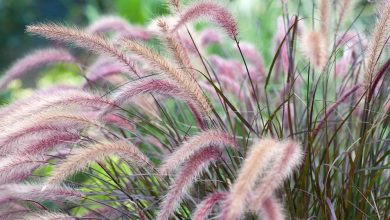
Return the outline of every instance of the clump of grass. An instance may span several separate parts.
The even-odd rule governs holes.
[[[3,107],[0,112],[0,218],[33,219],[69,219],[86,218],[109,219],[200,219],[216,218],[232,220],[261,218],[274,220],[315,218],[322,219],[386,219],[390,205],[389,196],[389,98],[388,94],[390,61],[385,45],[389,35],[390,2],[383,2],[372,36],[366,39],[345,27],[352,25],[347,19],[355,4],[348,0],[335,5],[325,0],[318,0],[318,10],[314,9],[311,17],[298,17],[289,7],[293,2],[282,1],[280,18],[273,37],[274,47],[273,57],[266,57],[238,31],[239,27],[234,17],[225,6],[209,1],[201,1],[186,5],[177,0],[169,0],[175,19],[157,18],[148,29],[132,25],[119,17],[103,16],[84,30],[52,23],[29,25],[25,31],[59,42],[68,43],[96,53],[92,59],[60,49],[39,50],[18,61],[7,70],[0,83],[0,91],[5,90],[8,83],[34,69],[59,62],[80,65],[80,71],[85,79],[79,87],[58,86],[37,91],[32,95]],[[198,32],[190,28],[199,20],[206,20],[226,33],[206,27]]]

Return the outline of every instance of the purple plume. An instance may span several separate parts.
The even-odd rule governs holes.
[[[41,166],[45,165],[49,157],[38,155],[21,155],[19,156],[11,155],[6,157],[2,157],[0,161],[0,184],[14,183],[19,182],[24,180],[31,175],[32,171],[36,169]]]
[[[73,189],[56,186],[52,186],[42,191],[42,185],[38,184],[6,184],[4,185],[0,185],[0,204],[8,203],[8,202],[25,200],[40,201],[62,201],[66,200],[73,201],[81,199],[84,195]]]
[[[251,197],[251,208],[255,210],[262,210],[262,207],[258,207],[262,204],[269,198],[271,197],[276,188],[280,186],[287,177],[294,171],[302,161],[303,155],[301,147],[298,143],[291,141],[284,141],[279,147],[277,156],[272,165],[261,180],[261,181],[254,191]]]
[[[1,106],[0,113],[0,118],[2,118],[5,116],[7,116],[12,113],[21,110],[23,106],[30,104],[28,103],[36,102],[41,97],[45,97],[50,95],[54,93],[71,93],[80,90],[77,88],[66,86],[55,86],[53,87],[47,88],[39,90],[37,90],[34,94],[30,96],[16,101],[6,106],[5,107]]]
[[[126,68],[125,68],[119,63],[109,58],[103,57],[101,58],[100,58],[86,70],[86,78],[87,78],[89,82],[95,82],[100,80],[104,80],[105,78],[113,75],[122,73],[127,72]]]
[[[0,152],[8,151],[8,149],[15,147],[15,145],[20,144],[22,145],[29,141],[31,141],[31,137],[40,137],[41,134],[46,134],[59,133],[69,131],[76,132],[80,127],[80,123],[76,122],[70,122],[60,123],[58,122],[54,123],[47,122],[49,123],[43,123],[22,129],[18,131],[7,136],[0,137]]]
[[[165,159],[160,167],[159,172],[163,174],[169,174],[175,170],[178,169],[181,164],[187,161],[194,155],[206,148],[211,146],[218,147],[223,150],[225,146],[231,146],[237,149],[239,148],[237,143],[231,135],[225,132],[214,130],[208,130],[200,133],[195,136],[191,137],[179,147],[170,155]]]
[[[151,38],[151,33],[150,33],[142,28],[143,27],[138,27],[130,25],[127,21],[120,17],[116,16],[102,16],[87,28],[87,31],[91,33],[99,33],[114,32],[118,33],[121,37],[122,38],[126,38],[142,40],[147,40]]]
[[[266,199],[261,203],[261,212],[260,216],[265,220],[281,220],[285,219],[285,217],[283,213],[283,209],[281,205],[275,198],[271,197],[270,197]]]
[[[236,22],[232,15],[223,7],[213,2],[204,1],[202,2],[197,2],[189,6],[188,8],[181,12],[180,17],[176,25],[173,27],[172,32],[176,31],[184,25],[189,22],[197,19],[202,18],[208,19],[220,26],[225,30],[229,37],[233,39],[237,38],[238,33],[237,26]]]
[[[276,50],[277,50],[279,46],[282,44],[279,57],[278,57],[281,61],[284,73],[287,75],[288,73],[289,66],[289,62],[287,46],[287,37],[283,43],[282,42],[285,37],[287,33],[287,31],[285,27],[284,22],[282,17],[279,17],[277,21],[278,26],[277,31],[275,36]]]
[[[217,192],[213,193],[204,200],[199,204],[198,204],[196,209],[192,217],[193,220],[203,220],[207,219],[207,217],[217,203],[222,201],[226,199],[228,194],[225,192]]]
[[[218,44],[222,43],[222,38],[219,33],[219,32],[211,28],[208,28],[204,30],[200,33],[200,39],[202,46],[206,46],[210,44]]]
[[[223,58],[219,56],[210,56],[210,62],[216,67],[218,75],[224,75],[233,79],[242,79],[242,78],[246,73],[244,68],[241,63],[235,60],[230,60]]]
[[[3,90],[7,85],[11,81],[24,75],[32,70],[51,64],[56,63],[76,63],[76,59],[67,51],[62,49],[46,48],[48,49],[43,49],[37,50],[27,55],[21,59],[15,62],[4,74],[0,80],[0,90]]]
[[[116,114],[110,113],[103,115],[102,119],[105,123],[112,124],[120,128],[122,128],[129,131],[134,131],[135,127],[133,124],[132,124],[125,118]]]
[[[260,81],[260,79],[262,79],[266,77],[266,73],[262,56],[261,55],[256,49],[253,45],[247,42],[240,42],[240,47],[243,54],[248,61],[255,67],[255,71],[254,73],[250,72],[251,73],[251,77],[256,81]]]
[[[148,93],[152,93],[157,94],[174,97],[182,100],[186,102],[189,106],[199,124],[202,128],[204,127],[203,118],[200,110],[200,106],[184,91],[172,82],[155,77],[147,77],[147,78],[136,80],[121,87],[112,94],[111,99],[115,105],[120,106],[129,101],[135,96],[142,94]],[[106,110],[111,110],[110,108]]]
[[[192,156],[175,177],[175,180],[172,184],[166,196],[161,205],[160,211],[157,217],[157,220],[168,220],[185,195],[188,189],[190,188],[194,181],[205,168],[209,166],[209,164],[215,161],[219,158],[221,154],[220,150],[213,147],[209,147],[204,149],[196,154]]]
[[[23,148],[24,149],[17,150],[18,154],[27,154],[31,155],[44,153],[48,150],[60,145],[67,144],[71,144],[75,142],[80,139],[80,136],[77,134],[67,132],[65,133],[59,134],[51,136],[47,138],[41,140],[36,143],[34,143]]]

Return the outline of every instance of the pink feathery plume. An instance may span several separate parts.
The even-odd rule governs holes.
[[[40,211],[41,212],[31,213],[31,212],[22,216],[23,217],[19,220],[74,220],[77,219],[69,215],[62,213],[57,213],[45,211],[44,212]]]
[[[200,133],[195,136],[191,137],[179,147],[171,154],[165,159],[160,167],[159,172],[162,174],[167,175],[181,167],[179,166],[189,160],[195,154],[203,149],[207,148],[211,146],[218,147],[222,149],[226,146],[231,146],[236,149],[239,149],[238,145],[232,136],[226,132],[214,130],[208,130]]]
[[[325,115],[320,121],[317,126],[314,130],[314,133],[317,134],[328,118],[336,109],[340,104],[345,102],[349,96],[350,98],[350,96],[355,93],[359,93],[363,87],[360,85],[356,85],[347,91],[338,98],[335,103],[328,107],[325,111]]]
[[[51,136],[48,137],[37,142],[24,147],[21,148],[23,149],[14,149],[15,153],[24,155],[26,154],[33,155],[37,154],[41,154],[60,145],[69,144],[73,144],[78,140],[80,140],[80,135],[72,133],[66,132],[67,133],[58,134]]]
[[[153,118],[159,119],[160,121],[160,113],[157,105],[155,101],[155,97],[153,95],[149,94],[142,94],[144,95],[140,95],[133,98],[131,102],[133,104],[141,109],[143,114],[147,115]]]
[[[232,185],[228,196],[223,205],[221,213],[221,219],[231,220],[235,220],[240,218],[246,211],[249,199],[257,182],[264,172],[265,172],[273,158],[278,155],[280,146],[281,144],[277,141],[273,139],[266,138],[260,140],[253,144],[245,159],[239,172],[238,176],[236,180]]]
[[[153,93],[172,96],[175,97],[190,101],[188,96],[177,86],[170,82],[156,77],[146,77],[146,78],[133,81],[124,85],[120,87],[111,95],[111,99],[115,104],[120,105],[124,104],[131,99],[131,98],[140,94]]]
[[[129,131],[134,131],[135,129],[134,125],[133,125],[125,118],[116,114],[110,113],[103,115],[102,119],[105,123],[112,124],[120,128],[122,128]]]
[[[61,123],[55,122],[57,123],[43,123],[29,127],[8,135],[9,136],[4,136],[0,137],[0,152],[4,152],[3,148],[4,149],[9,149],[18,144],[23,144],[30,140],[30,136],[38,137],[42,134],[46,134],[66,132],[66,131],[71,132],[76,132],[80,127],[80,123],[76,122],[71,122]]]
[[[246,87],[244,82],[241,82],[237,81],[237,80],[225,75],[222,75],[218,76],[218,79],[221,83],[224,89],[228,90],[228,91],[233,93],[239,100],[246,100],[246,98],[249,94],[248,93],[247,87]]]
[[[362,33],[358,33],[350,31],[338,37],[336,43],[337,41],[337,46],[345,46],[352,47],[357,44],[362,43],[360,35]]]
[[[76,108],[79,113],[86,112],[92,110],[101,110],[111,106],[112,109],[116,106],[113,103],[99,96],[93,95],[89,93],[80,91],[74,94],[70,94],[66,96],[62,96],[59,94],[53,94],[47,97],[41,97],[41,99],[36,101],[32,103],[29,103],[19,110],[18,111],[3,117],[4,121],[0,123],[0,126],[7,126],[12,124],[16,127],[15,123],[18,124],[23,123],[27,120],[29,120],[28,116],[35,115],[42,115],[47,112],[60,109],[66,109],[71,110]],[[3,130],[7,132],[7,129]],[[0,132],[0,135],[4,132]]]
[[[335,70],[336,68],[335,74],[340,76],[344,76],[346,75],[348,71],[348,67],[356,62],[357,56],[357,54],[362,43],[359,34],[351,32],[347,32],[337,40],[337,46],[344,48],[344,52],[342,58],[336,63]]]
[[[129,24],[127,21],[120,17],[116,16],[102,16],[99,18],[90,25],[87,27],[87,31],[91,33],[103,33],[113,31],[120,31],[124,30],[128,28]]]
[[[235,20],[229,11],[228,11],[223,7],[213,2],[209,1],[202,1],[200,2],[196,2],[181,12],[180,17],[176,25],[173,27],[172,32],[176,31],[184,25],[189,22],[197,19],[204,18],[212,21],[225,30],[229,37],[233,39],[237,38],[238,32],[237,25]]]
[[[115,61],[111,59],[105,57],[101,57],[103,58],[100,58],[86,70],[86,77],[88,80],[88,82],[95,82],[100,80],[104,80],[105,78],[113,75],[122,73],[127,72],[125,68],[122,65]]]
[[[192,219],[195,220],[203,220],[207,219],[207,217],[217,203],[222,201],[226,199],[227,195],[227,193],[225,192],[217,192],[213,193],[204,200],[199,204],[198,204],[194,213],[192,216]]]
[[[383,78],[388,72],[390,68],[390,59],[388,59],[380,68],[376,73],[371,84],[367,94],[367,101],[370,102],[374,95],[380,88],[377,87],[380,86],[381,82],[383,83]]]
[[[14,183],[22,181],[29,177],[34,170],[46,164],[48,157],[39,155],[19,155],[21,156],[9,155],[11,156],[3,157],[0,161],[0,184]]]
[[[210,83],[203,81],[199,81],[199,84],[202,89],[205,93],[206,94],[209,96],[210,96],[216,100],[219,100],[218,95],[215,90],[215,89]]]
[[[322,71],[323,69],[326,65],[328,60],[327,51],[327,40],[326,36],[322,33],[318,31],[313,31],[307,30],[302,34],[301,43],[301,51],[305,58],[309,60],[317,70]]]
[[[233,79],[242,79],[242,75],[243,77],[246,73],[244,68],[241,63],[235,60],[228,60],[223,58],[219,56],[210,56],[209,61],[216,67],[218,75],[224,75],[229,77]]]
[[[37,184],[6,184],[4,185],[0,185],[0,204],[2,204],[14,201],[21,201],[25,200],[38,201],[62,201],[66,200],[71,201],[75,201],[80,200],[83,196],[83,194],[75,190],[58,186],[51,186],[45,190],[42,190],[43,185]]]
[[[294,122],[295,117],[295,113],[294,104],[291,102],[286,101],[283,105],[283,113],[282,111],[283,117],[283,127],[287,129],[289,128],[289,113],[291,117],[291,121]]]
[[[131,83],[129,83],[119,88],[112,94],[111,98],[112,102],[116,105],[120,106],[124,103],[130,100],[135,96],[147,93],[151,93],[170,96],[180,99],[184,101],[188,104],[196,119],[198,123],[202,128],[205,126],[202,118],[203,118],[201,111],[200,112],[201,107],[185,92],[176,85],[167,80],[163,80],[156,77],[145,77],[147,78],[137,80]],[[111,110],[110,108],[106,110]]]
[[[30,96],[16,101],[6,106],[1,106],[0,113],[0,118],[2,118],[7,115],[16,111],[19,111],[23,106],[27,105],[32,102],[35,101],[41,97],[45,97],[54,93],[61,92],[65,93],[66,92],[70,92],[79,91],[79,88],[77,88],[66,86],[56,86],[52,87],[39,90],[37,90],[34,94]]]
[[[19,204],[15,203],[11,203],[4,205],[1,207],[0,208],[0,219],[5,220],[11,220],[20,219],[20,217],[29,212],[31,212],[31,210]]]
[[[127,21],[120,17],[116,16],[102,16],[88,27],[87,31],[91,33],[98,33],[115,32],[120,33],[121,37],[135,39],[143,40],[147,40],[151,38],[151,34],[142,28],[141,27],[137,27],[130,25]]]
[[[33,70],[50,64],[61,63],[76,63],[76,59],[67,51],[62,49],[46,48],[48,49],[43,49],[37,50],[27,55],[14,63],[3,75],[0,80],[0,90],[3,90],[7,85],[11,81],[22,76],[23,75]]]
[[[84,48],[99,54],[104,54],[111,57],[121,63],[127,69],[137,75],[137,71],[133,63],[129,59],[126,54],[116,47],[113,43],[109,41],[105,38],[98,35],[91,34],[76,28],[72,28],[52,23],[50,24],[44,24],[30,25],[26,27],[26,32],[36,34],[44,37],[48,39],[54,40],[66,43],[70,43],[82,48]]]
[[[40,111],[45,108],[56,108],[56,105],[66,102],[71,102],[77,103],[81,98],[90,99],[94,97],[91,93],[86,92],[79,89],[65,89],[63,90],[53,90],[38,92],[28,97],[14,103],[9,106],[4,108],[0,110],[0,125],[4,126],[7,125],[14,125],[15,122],[25,118],[34,114],[35,113]],[[67,103],[65,104],[71,104]]]
[[[354,52],[350,49],[346,49],[348,50],[345,50],[342,58],[336,63],[335,70],[335,74],[339,76],[344,76],[348,73],[348,69],[349,65],[353,64],[352,61],[353,54]]]
[[[175,178],[175,180],[172,184],[165,198],[162,202],[160,211],[157,217],[157,220],[168,220],[169,218],[174,212],[176,208],[180,203],[188,190],[192,185],[195,179],[199,176],[201,172],[213,162],[217,160],[221,155],[221,151],[213,147],[209,147],[200,151],[196,154],[191,157],[188,161],[178,173]]]
[[[120,37],[122,39],[142,40],[144,41],[148,40],[152,38],[152,33],[149,32],[142,27],[130,26],[126,29],[118,32],[118,37]]]
[[[285,217],[283,213],[283,209],[281,204],[274,198],[273,197],[269,197],[265,199],[261,205],[261,214],[262,219],[267,220],[281,220],[285,219]]]
[[[390,100],[387,100],[386,104],[384,106],[384,112],[388,114],[390,110]]]
[[[202,46],[206,46],[210,44],[218,44],[222,43],[222,38],[218,31],[215,30],[210,28],[208,28],[204,30],[200,33],[200,41]]]
[[[252,194],[251,199],[251,208],[255,210],[259,211],[263,210],[262,206],[265,200],[271,197],[276,188],[282,185],[283,182],[301,163],[303,156],[302,147],[297,143],[291,140],[282,142],[282,144],[278,146],[278,153],[272,165],[268,170],[263,178]]]
[[[2,127],[1,134],[2,137],[8,137],[12,136],[16,134],[20,134],[22,130],[27,130],[31,128],[40,124],[51,123],[58,123],[62,124],[67,122],[78,123],[84,127],[82,128],[86,128],[89,126],[93,126],[99,128],[103,127],[102,123],[96,118],[92,118],[88,116],[82,111],[76,112],[78,111],[69,112],[64,109],[63,111],[45,112],[41,114],[39,113],[29,116],[28,120],[21,120],[20,122],[16,122],[14,126]],[[45,132],[36,136],[39,137],[46,136],[51,134],[55,134],[57,132]],[[34,135],[30,135],[23,138],[30,139],[28,138],[34,139]],[[10,149],[3,147],[0,149],[3,151],[7,151]],[[16,145],[10,145],[13,146],[18,146]]]
[[[276,51],[279,47],[281,43],[282,44],[279,58],[281,61],[284,73],[286,74],[288,73],[289,63],[287,47],[287,39],[282,43],[282,42],[285,37],[287,33],[287,31],[284,24],[283,19],[282,17],[279,17],[277,21],[278,26],[277,31],[275,37],[276,47]]]
[[[252,76],[251,76],[255,81],[259,81],[267,76],[266,75],[263,59],[261,55],[256,49],[253,45],[247,42],[240,42],[240,47],[243,54],[246,59],[255,67],[255,71],[254,73],[250,72]]]
[[[137,166],[150,167],[152,166],[148,159],[138,148],[128,141],[124,140],[116,140],[114,141],[106,141],[102,143],[94,144],[84,148],[80,148],[76,150],[64,160],[61,164],[57,165],[52,174],[47,181],[47,186],[54,185],[58,185],[68,177],[90,165],[96,162],[100,162],[111,156],[118,156],[129,163]],[[48,188],[45,185],[44,189]]]

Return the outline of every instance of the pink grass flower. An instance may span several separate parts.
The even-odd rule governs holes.
[[[221,202],[226,199],[228,194],[225,192],[215,192],[213,193],[200,203],[198,204],[196,209],[192,217],[193,220],[203,220],[207,219],[207,217],[217,203]]]
[[[4,136],[0,137],[0,152],[8,151],[6,149],[10,149],[17,146],[14,145],[22,145],[31,140],[31,137],[40,137],[41,134],[52,134],[64,132],[68,131],[69,132],[77,132],[80,128],[80,124],[76,122],[71,122],[61,123],[55,122],[57,123],[43,123],[26,128],[14,133]]]
[[[302,53],[306,59],[308,59],[312,64],[318,71],[322,71],[325,66],[327,63],[327,44],[326,37],[321,32],[317,31],[315,31],[305,30],[305,31],[302,36],[301,41],[301,49]]]
[[[21,149],[16,149],[17,154],[27,154],[31,155],[40,154],[45,152],[58,146],[60,146],[66,144],[73,144],[78,140],[80,139],[80,135],[72,133],[66,132],[65,133],[53,135],[41,140],[36,143],[31,144]]]
[[[284,42],[283,41],[287,33],[287,31],[284,24],[283,19],[282,17],[279,17],[277,21],[278,28],[275,36],[276,48],[275,50],[277,50],[280,45],[282,44],[279,58],[281,61],[284,73],[287,75],[288,74],[289,64],[288,52],[287,48],[287,44],[288,38],[286,38]]]
[[[281,220],[285,219],[285,217],[283,213],[283,209],[281,204],[274,198],[273,197],[269,197],[264,200],[261,205],[261,211],[260,216],[265,220]]]
[[[39,211],[41,212],[31,212],[22,216],[21,220],[74,220],[77,219],[67,214],[56,212],[58,213],[54,212],[43,211],[45,212]]]
[[[34,170],[46,164],[48,157],[39,155],[20,155],[18,156],[12,155],[0,158],[0,184],[16,183],[24,180],[29,177]]]
[[[135,96],[142,94],[149,93],[164,95],[174,97],[180,99],[184,101],[188,104],[196,119],[198,123],[202,128],[205,126],[203,122],[203,116],[201,112],[201,108],[195,100],[179,87],[175,84],[167,80],[163,80],[156,77],[146,77],[146,78],[135,81],[127,84],[120,87],[112,94],[110,98],[114,104],[120,106],[129,101]],[[108,111],[112,109],[107,109]]]
[[[238,145],[235,140],[231,136],[231,135],[225,132],[214,130],[208,130],[200,133],[195,136],[191,137],[179,147],[171,154],[165,159],[160,167],[159,172],[166,175],[169,174],[179,168],[179,166],[187,161],[195,154],[203,149],[211,146],[218,147],[223,150],[225,146],[231,146],[236,149],[238,149]]]
[[[272,163],[272,165],[267,171],[263,178],[261,178],[260,183],[253,191],[251,198],[251,208],[258,211],[264,208],[258,206],[263,206],[265,201],[271,197],[276,188],[282,185],[283,181],[300,165],[303,157],[302,147],[297,143],[291,140],[282,142],[283,143],[277,147],[278,155]]]
[[[202,32],[200,34],[200,41],[202,46],[206,46],[212,44],[218,44],[222,43],[222,38],[219,33],[219,32],[211,28],[209,28],[202,30]]]
[[[44,49],[37,50],[27,55],[14,63],[3,75],[0,80],[0,90],[2,90],[6,87],[8,83],[15,79],[20,77],[27,73],[31,72],[31,71],[36,69],[50,64],[61,63],[70,63],[75,64],[76,60],[68,51],[61,49],[48,48]]]
[[[235,220],[240,218],[246,211],[249,199],[253,192],[253,190],[259,178],[266,170],[268,166],[274,157],[277,156],[280,145],[276,140],[267,138],[268,139],[262,139],[253,144],[240,169],[238,176],[236,180],[232,185],[228,196],[224,203],[223,208],[221,212],[221,219],[226,220]]]
[[[141,166],[151,166],[149,160],[138,148],[128,141],[122,140],[117,140],[113,141],[106,141],[102,143],[94,144],[84,148],[79,148],[66,158],[61,164],[57,165],[52,174],[48,179],[46,184],[47,186],[60,184],[64,180],[69,176],[83,169],[93,163],[102,161],[108,157],[113,155],[118,156],[128,162],[134,165]],[[45,186],[44,189],[48,187]]]
[[[336,75],[343,77],[348,73],[348,67],[352,64],[353,51],[349,49],[347,49],[346,51],[345,49],[343,56],[336,64],[335,69],[336,69],[335,72]]]
[[[45,108],[54,108],[58,107],[54,104],[60,104],[66,102],[65,100],[76,103],[81,99],[84,98],[88,99],[94,96],[90,93],[86,92],[79,89],[67,88],[69,89],[52,89],[39,91],[32,95],[16,102],[4,108],[0,109],[0,125],[14,125],[15,121],[20,120],[40,111]]]
[[[244,56],[255,68],[254,67],[255,72],[250,72],[251,74],[252,79],[253,79],[258,82],[262,79],[266,77],[266,73],[263,59],[261,55],[256,49],[253,45],[247,42],[240,42],[240,47],[242,52]]]
[[[19,219],[24,215],[27,213],[32,212],[29,209],[19,204],[15,203],[10,203],[0,207],[0,219],[5,220],[12,220]]]
[[[79,91],[79,88],[77,88],[66,86],[53,86],[55,87],[44,88],[46,89],[37,90],[34,94],[30,96],[16,101],[6,106],[1,106],[0,111],[0,118],[2,118],[5,116],[9,115],[9,114],[20,110],[22,106],[27,105],[33,101],[34,100],[39,99],[39,97],[43,97],[49,95],[53,93],[60,92],[66,93],[67,92],[71,93],[75,91]]]
[[[201,1],[195,3],[191,5],[186,9],[182,11],[179,20],[172,30],[173,32],[176,31],[184,25],[189,22],[197,19],[202,18],[208,19],[215,23],[224,29],[230,38],[235,39],[238,34],[237,26],[236,22],[230,12],[229,12],[223,7],[213,2],[209,1]]]
[[[159,220],[168,220],[182,200],[186,193],[188,189],[192,186],[194,181],[200,174],[204,169],[208,167],[211,163],[215,161],[221,156],[221,151],[213,147],[209,147],[200,151],[196,154],[191,157],[188,161],[181,169],[176,176],[174,181],[171,186],[165,198],[162,202],[160,211],[156,219]]]
[[[122,18],[117,16],[107,15],[101,17],[95,21],[89,26],[88,25],[87,31],[91,33],[98,33],[115,32],[119,34],[122,38],[128,38],[142,40],[147,40],[151,38],[151,34],[145,30],[141,27],[137,27],[132,25]]]
[[[120,128],[122,128],[129,131],[133,131],[135,130],[135,126],[132,124],[125,118],[119,115],[111,113],[110,113],[103,115],[102,119],[105,123],[112,124]]]
[[[88,80],[88,82],[95,82],[101,80],[107,80],[106,77],[126,72],[126,68],[125,68],[119,63],[111,59],[105,57],[101,57],[86,70],[86,77]]]
[[[218,74],[227,76],[233,79],[242,79],[242,78],[246,73],[245,69],[244,68],[240,62],[235,60],[230,60],[223,58],[219,56],[210,56],[209,60],[216,68]]]
[[[132,72],[136,75],[138,75],[137,71],[133,63],[129,59],[129,57],[119,49],[111,42],[106,39],[106,38],[86,32],[76,28],[72,28],[52,23],[50,24],[40,24],[27,26],[26,29],[27,32],[39,35],[44,37],[48,39],[59,41],[61,42],[74,44],[76,46],[87,49],[94,52],[98,54],[104,54],[111,57],[119,62],[128,70]]]
[[[4,185],[0,185],[0,204],[8,203],[8,202],[25,200],[40,201],[64,201],[66,200],[71,201],[75,201],[80,200],[83,196],[83,194],[73,189],[56,186],[52,186],[46,190],[42,190],[42,185],[38,184],[6,184]]]
[[[61,92],[43,96],[31,96],[34,98],[32,102],[26,102],[21,104],[19,109],[13,111],[8,114],[4,114],[0,123],[0,125],[3,129],[0,133],[0,137],[11,134],[9,132],[21,126],[24,126],[31,122],[31,118],[37,118],[41,116],[49,115],[51,113],[60,112],[60,110],[80,114],[92,111],[102,110],[110,106],[115,109],[115,105],[111,102],[99,96],[80,90],[80,91]]]

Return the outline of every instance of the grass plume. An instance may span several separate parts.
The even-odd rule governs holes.
[[[45,185],[56,185],[61,183],[67,177],[78,171],[82,170],[87,166],[92,163],[101,161],[108,157],[108,156],[115,155],[120,157],[132,164],[135,164],[139,166],[144,166],[150,164],[150,163],[146,156],[135,147],[134,145],[127,141],[110,141],[112,142],[107,142],[90,146],[76,150],[73,154],[66,158],[66,160],[56,167],[54,171],[48,179]]]
[[[125,54],[119,50],[110,42],[106,39],[102,37],[90,34],[77,28],[73,28],[60,25],[52,23],[48,24],[43,24],[31,25],[27,26],[26,31],[27,32],[39,35],[52,40],[55,40],[73,44],[79,47],[84,48],[99,54],[104,54],[108,55],[117,60],[125,66],[128,70],[137,74],[137,72],[133,64]]]

